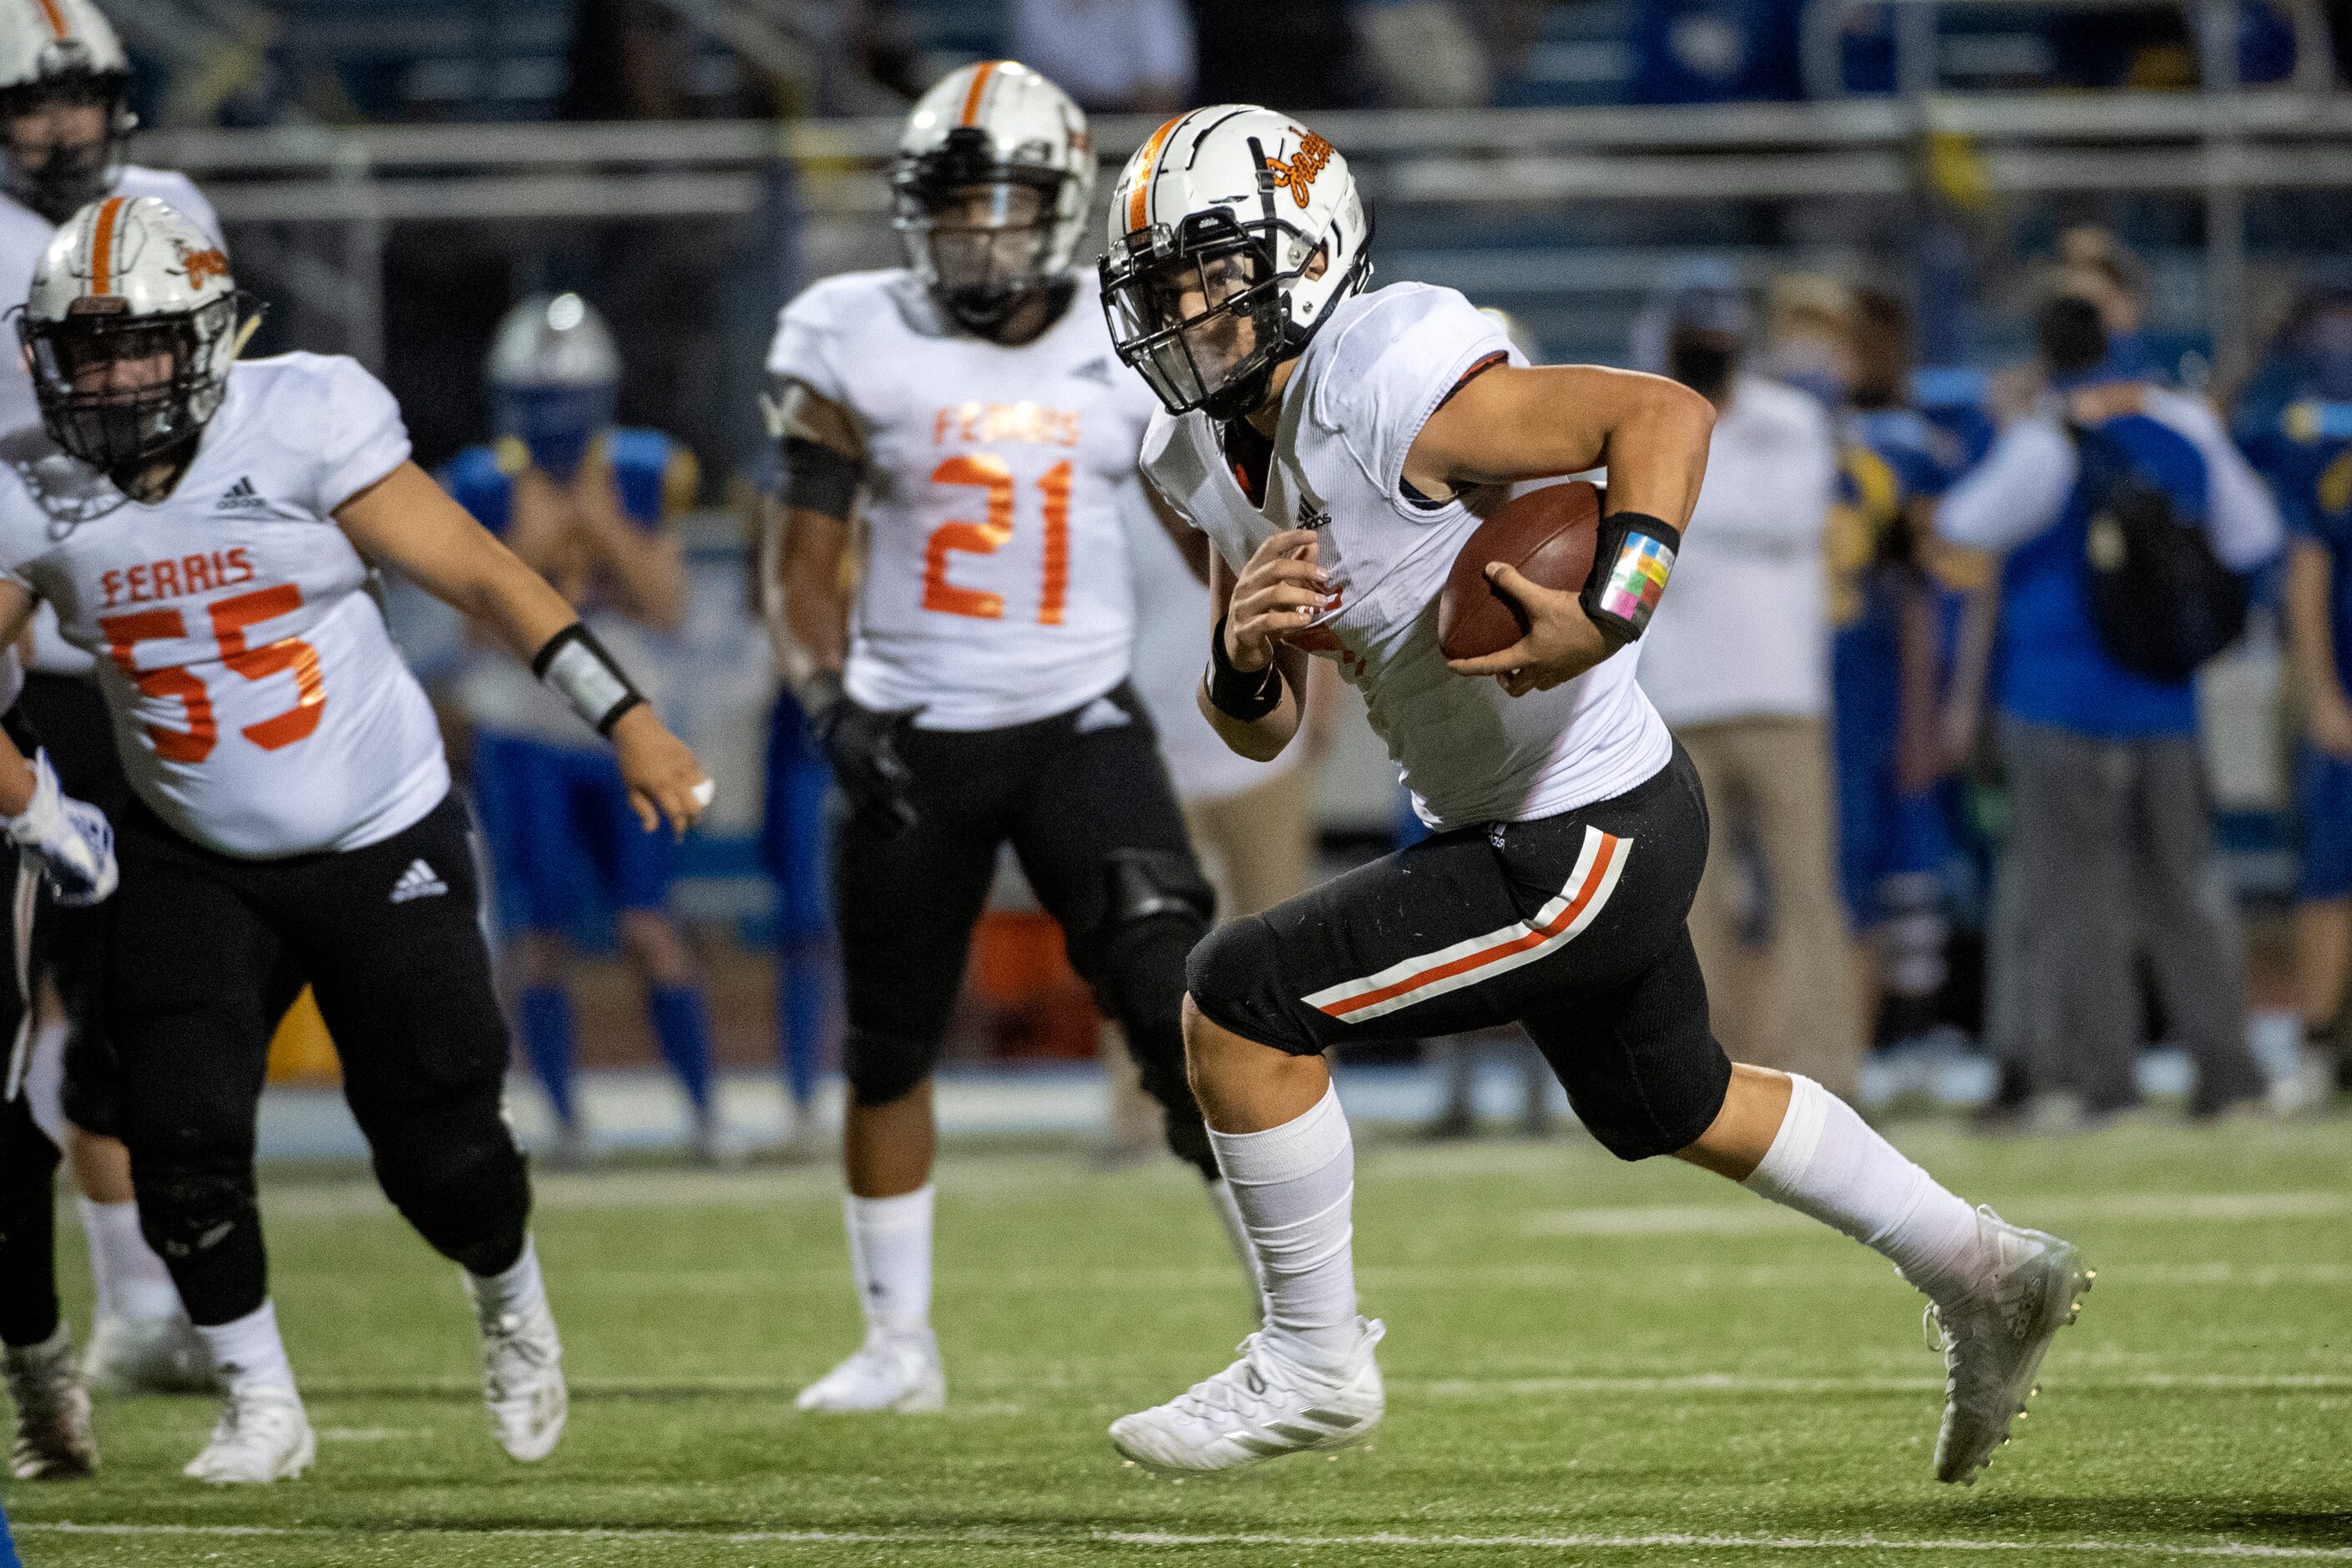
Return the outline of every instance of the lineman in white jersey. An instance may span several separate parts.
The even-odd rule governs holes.
[[[1068,266],[1094,174],[1083,114],[1054,84],[1016,63],[989,61],[954,72],[925,94],[908,120],[893,179],[908,268],[841,277],[814,286],[785,308],[770,362],[782,461],[781,552],[771,630],[850,806],[835,834],[834,885],[846,984],[846,1222],[867,1335],[859,1351],[802,1394],[802,1407],[838,1411],[937,1409],[945,1383],[929,1319],[933,1151],[930,1076],[1001,847],[1009,841],[1104,1011],[1121,1024],[1147,1089],[1167,1110],[1167,1136],[1231,1215],[1182,1068],[1179,1020],[1184,955],[1207,929],[1212,898],[1193,859],[1146,713],[1126,683],[1133,611],[1116,490],[1129,483],[1150,399],[1118,367],[1089,278]],[[853,515],[862,522],[864,558],[853,604],[842,586]]]
[[[1622,1159],[1674,1153],[1829,1223],[1889,1256],[1939,1310],[1951,1388],[1936,1458],[1941,1479],[1970,1479],[2008,1430],[2045,1349],[2090,1280],[2074,1247],[1969,1209],[1809,1079],[1730,1064],[1709,1031],[1705,990],[1685,921],[1706,856],[1707,821],[1696,774],[1634,684],[1633,650],[1664,585],[1703,474],[1712,413],[1697,395],[1662,379],[1587,367],[1524,368],[1497,327],[1453,291],[1406,283],[1367,293],[1367,216],[1339,153],[1283,114],[1227,105],[1178,116],[1137,152],[1114,195],[1103,283],[1120,351],[1166,405],[1146,444],[1146,473],[1216,547],[1204,712],[1237,752],[1269,756],[1291,741],[1307,654],[1325,653],[1360,689],[1434,836],[1263,915],[1224,924],[1192,955],[1186,1022],[1189,1068],[1265,1279],[1266,1320],[1238,1362],[1175,1399],[1113,1424],[1113,1443],[1130,1458],[1171,1472],[1215,1470],[1363,1440],[1383,1415],[1375,1323],[1358,1317],[1349,1245],[1353,1154],[1321,1052],[1332,1046],[1521,1023],[1549,1058],[1587,1127]],[[1505,486],[1607,466],[1612,479],[1591,578],[1580,594],[1545,590],[1499,564],[1488,576],[1527,613],[1530,632],[1509,650],[1448,667],[1437,648],[1435,604],[1453,559]]]
[[[190,1329],[163,1265],[140,1236],[126,1152],[116,1136],[110,1052],[96,1017],[107,905],[79,910],[49,910],[42,921],[41,961],[65,1008],[37,1035],[26,1085],[36,1120],[69,1158],[97,1300],[84,1364],[93,1384],[124,1390],[182,1390],[210,1385],[209,1362]],[[89,0],[0,0],[0,299],[22,300],[58,224],[100,195],[156,196],[218,243],[220,230],[211,206],[184,174],[125,163],[124,143],[136,121],[127,107],[128,60],[113,28]],[[126,789],[91,674],[92,659],[59,637],[54,609],[43,605],[31,628],[23,711],[42,740],[67,791],[112,811]],[[0,354],[0,435],[41,423],[31,380],[14,352]]]
[[[544,1458],[561,1435],[565,1405],[558,1340],[528,1231],[529,1182],[499,1104],[509,1049],[482,936],[470,837],[426,699],[392,646],[370,584],[374,563],[391,566],[490,627],[611,740],[648,832],[666,816],[682,830],[709,801],[709,782],[557,595],[415,468],[396,405],[355,362],[307,355],[237,363],[247,311],[212,239],[160,202],[110,196],[76,214],[49,247],[18,322],[47,427],[0,439],[0,641],[20,635],[38,600],[56,605],[67,639],[93,655],[134,795],[116,830],[124,875],[111,932],[105,1016],[144,1233],[164,1257],[226,1390],[223,1416],[187,1473],[205,1481],[267,1481],[299,1474],[314,1458],[313,1441],[269,1305],[251,1161],[269,1027],[300,983],[310,983],[343,1061],[346,1093],[388,1197],[426,1240],[463,1268],[483,1333],[488,1398],[498,1439],[519,1460]]]

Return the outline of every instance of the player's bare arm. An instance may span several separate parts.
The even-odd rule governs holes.
[[[1475,376],[1428,420],[1407,454],[1403,478],[1424,495],[1445,496],[1465,486],[1550,478],[1605,465],[1610,472],[1608,510],[1657,518],[1678,531],[1688,522],[1704,474],[1714,409],[1698,393],[1663,377],[1591,366],[1526,368],[1502,366]],[[1494,655],[1452,663],[1459,674],[1496,677],[1512,695],[1549,689],[1584,673],[1623,644],[1595,623],[1575,594],[1543,588],[1507,564],[1496,563],[1488,574],[1527,614],[1530,630],[1520,642]]]
[[[1294,530],[1275,533],[1260,546],[1237,578],[1213,552],[1210,563],[1210,592],[1220,641],[1199,693],[1201,711],[1234,752],[1264,762],[1279,754],[1300,728],[1309,658],[1286,640],[1305,627],[1328,600],[1328,579],[1316,562],[1318,542],[1312,531]]]
[[[407,462],[346,501],[333,514],[352,542],[371,558],[395,567],[439,599],[495,631],[518,658],[536,665],[568,632],[576,643],[588,642],[573,609],[551,585],[479,524],[414,462]],[[680,836],[709,805],[711,781],[693,754],[639,699],[613,717],[606,731],[638,816],[650,833],[667,817]]]
[[[781,491],[772,507],[763,552],[773,563],[762,572],[764,616],[778,667],[793,688],[850,799],[903,831],[915,822],[907,793],[909,777],[896,739],[912,715],[870,711],[848,698],[842,681],[849,647],[850,595],[845,569],[866,455],[865,443],[849,411],[799,382],[787,380],[768,406],[782,460]]]

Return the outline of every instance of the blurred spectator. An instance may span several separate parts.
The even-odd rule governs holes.
[[[2063,294],[2087,300],[2096,307],[2107,344],[2107,355],[2097,372],[2105,378],[2145,377],[2155,371],[2153,357],[2145,338],[2147,273],[2144,264],[2106,228],[2094,225],[2077,225],[2060,235],[2056,257],[2042,287],[2044,295]]]
[[[1192,85],[1194,57],[1192,21],[1181,0],[1012,0],[1009,53],[1057,83],[1088,111],[1168,114],[1184,106]]]
[[[1829,760],[1824,535],[1837,473],[1830,416],[1809,395],[1740,368],[1749,314],[1738,281],[1721,266],[1701,264],[1673,274],[1641,327],[1643,356],[1708,397],[1718,408],[1706,473],[1669,595],[1642,646],[1641,683],[1696,763],[1709,802],[1715,833],[1690,927],[1732,1048],[1747,1059],[1805,1073],[1843,1097],[1852,1097],[1862,1049],[1852,951],[1834,881]],[[1769,1025],[1738,980],[1742,903],[1737,861],[1745,847],[1761,863],[1771,937]]]
[[[2324,277],[2304,294],[2263,372],[2240,405],[2240,442],[2273,487],[2293,537],[2285,593],[2290,656],[2303,699],[2305,728],[2295,767],[2302,867],[2295,919],[2298,996],[2306,1048],[2298,1071],[2279,1085],[2274,1102],[2284,1111],[2325,1104],[2347,1069],[2339,1026],[2352,961],[2352,276]]]
[[[1950,479],[1936,434],[1909,405],[1909,311],[1889,294],[1866,291],[1853,296],[1844,320],[1848,395],[1841,424],[1841,491],[1830,534],[1832,687],[1841,880],[1853,930],[1870,941],[1864,1017],[1884,1039],[1899,1040],[1925,1032],[1946,976],[1948,883],[1961,808],[1943,712],[1968,588],[1985,586],[1980,560],[1972,574],[1959,552],[1938,548],[1933,535],[1933,506]]]
[[[1493,73],[1486,50],[1464,13],[1450,0],[1368,0],[1358,7],[1357,17],[1369,63],[1380,84],[1382,105],[1405,109],[1461,109],[1485,104],[1493,93]]]
[[[2109,299],[2058,294],[2036,314],[2036,348],[2051,390],[1946,497],[1937,514],[1942,536],[1964,547],[2003,553],[2001,624],[1992,680],[2012,817],[2003,871],[2020,932],[1995,954],[2026,964],[2021,984],[2038,1123],[2059,1126],[2115,1114],[2137,1103],[2137,1059],[2143,1033],[2135,962],[2145,943],[2167,1016],[2198,1066],[2191,1113],[2207,1117],[2258,1099],[2265,1084],[2246,1046],[2239,957],[2228,895],[2213,860],[2193,681],[2144,674],[2111,646],[2094,601],[2093,560],[2112,565],[2125,546],[2118,514],[2160,509],[2200,530],[2228,568],[2248,573],[2276,553],[2283,533],[2274,505],[2208,408],[2124,370],[2106,331]]]
[[[567,982],[567,942],[590,913],[616,912],[620,944],[639,982],[657,1045],[687,1091],[697,1152],[710,1160],[724,1152],[713,1089],[710,1027],[698,965],[668,907],[675,848],[668,837],[642,830],[610,750],[557,698],[504,652],[476,662],[458,687],[474,733],[474,795],[496,870],[495,909],[511,941],[508,959],[520,1041],[559,1121],[558,1161],[575,1163],[586,1153],[586,1129],[575,1091],[574,1015]],[[687,587],[682,549],[665,525],[696,496],[697,466],[690,453],[664,435],[613,423],[620,364],[607,328],[577,294],[526,299],[503,321],[489,356],[499,439],[459,454],[443,478],[453,497],[560,591],[656,701],[663,660],[648,637],[676,630],[685,617]]]
[[[1189,0],[1198,52],[1194,100],[1201,103],[1255,103],[1300,113],[1360,105],[1366,97],[1347,0]]]
[[[575,121],[664,120],[679,118],[686,112],[685,69],[693,33],[676,11],[653,0],[578,0],[572,35],[567,52],[567,83],[558,105],[559,118]]]

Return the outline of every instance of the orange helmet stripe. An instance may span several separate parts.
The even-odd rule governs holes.
[[[988,85],[1003,62],[992,60],[979,63],[966,94],[959,120],[959,127],[970,127],[975,125]]]
[[[119,216],[127,198],[115,196],[106,200],[100,207],[95,220],[92,247],[91,293],[93,297],[106,296],[110,292],[112,281],[111,254]]]
[[[1129,233],[1143,228],[1146,224],[1149,188],[1165,146],[1174,129],[1187,116],[1181,114],[1165,122],[1154,132],[1146,144],[1129,194],[1127,227]]]
[[[35,0],[56,40],[63,41],[69,37],[68,26],[57,0]]]

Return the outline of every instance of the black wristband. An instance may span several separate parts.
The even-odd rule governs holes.
[[[1580,598],[1586,614],[1611,641],[1620,647],[1640,639],[1661,599],[1682,542],[1681,531],[1652,516],[1627,510],[1607,514],[1601,520],[1592,566]]]
[[[578,714],[604,736],[624,714],[646,700],[613,658],[583,623],[574,622],[553,635],[530,660],[533,676],[565,698]]]
[[[1212,656],[1205,679],[1210,702],[1221,712],[1244,722],[1255,721],[1273,711],[1280,703],[1283,687],[1278,665],[1271,660],[1264,671],[1241,672],[1230,662],[1223,637],[1226,621],[1221,616],[1213,630]]]

